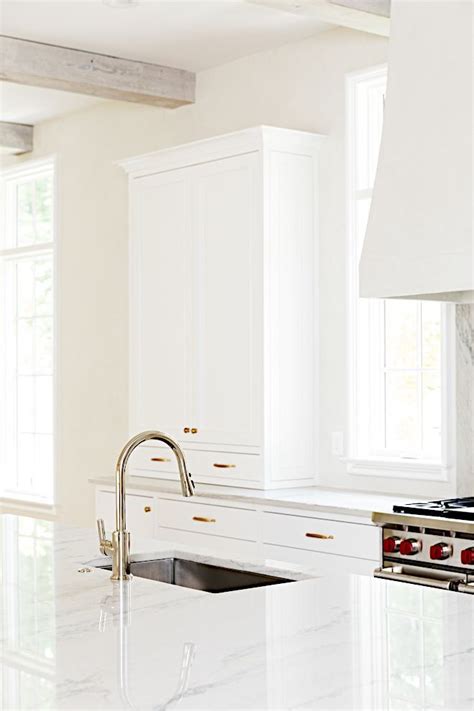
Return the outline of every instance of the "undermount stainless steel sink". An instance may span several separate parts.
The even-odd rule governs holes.
[[[184,559],[173,557],[154,560],[131,562],[130,567],[130,573],[134,576],[199,590],[211,593],[220,593],[290,582],[295,582],[286,578],[247,571],[222,567]],[[98,566],[106,570],[112,570],[111,565]]]

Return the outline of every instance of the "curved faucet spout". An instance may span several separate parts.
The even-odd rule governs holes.
[[[186,466],[184,455],[180,447],[176,441],[164,433],[152,430],[140,433],[129,440],[120,453],[116,467],[116,529],[112,534],[112,541],[110,546],[112,558],[112,580],[125,580],[131,577],[129,572],[130,562],[130,535],[126,528],[126,502],[125,479],[126,469],[130,456],[139,445],[150,440],[156,440],[168,445],[176,457],[183,496],[188,497],[194,494],[194,484]]]

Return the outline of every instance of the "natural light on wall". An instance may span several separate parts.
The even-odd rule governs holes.
[[[452,418],[449,375],[452,371],[451,334],[453,313],[451,307],[432,302],[368,299],[358,298],[358,267],[374,184],[382,131],[387,72],[385,67],[378,68],[348,76],[347,80],[348,138],[348,197],[350,310],[351,386],[351,406],[349,472],[356,474],[368,474],[444,480],[449,477],[451,449],[450,443]]]
[[[5,174],[2,180],[2,193],[3,221],[0,245],[0,298],[1,320],[0,380],[1,496],[52,503],[54,497],[53,430],[54,376],[54,170],[52,163],[41,163],[24,167]]]

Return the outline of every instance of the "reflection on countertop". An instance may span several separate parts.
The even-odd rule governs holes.
[[[474,705],[474,599],[470,596],[355,576],[324,578],[218,595],[209,594],[137,578],[128,583],[112,583],[107,572],[84,565],[98,554],[94,531],[69,528],[34,519],[2,516],[0,520],[1,590],[1,689],[3,708],[150,709],[372,709],[472,709]],[[142,551],[169,551],[169,546],[144,541]]]

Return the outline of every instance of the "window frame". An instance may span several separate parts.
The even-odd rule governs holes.
[[[455,412],[455,311],[452,304],[441,304],[442,319],[441,382],[441,407],[442,413],[441,456],[439,461],[399,456],[381,456],[364,455],[359,433],[361,421],[358,392],[362,385],[359,372],[360,352],[361,312],[358,289],[359,246],[357,242],[356,204],[358,199],[372,197],[373,187],[366,189],[358,189],[356,183],[356,137],[361,134],[356,109],[356,91],[362,81],[368,82],[386,77],[387,65],[378,65],[374,67],[347,73],[345,90],[346,104],[346,230],[347,246],[348,380],[348,454],[345,459],[347,474],[396,479],[410,479],[441,482],[453,481],[455,470],[455,439],[456,435]],[[378,323],[381,329],[384,300],[370,299],[366,310],[366,331],[369,338],[371,324]],[[366,387],[369,392],[368,407],[378,407],[380,413],[380,393],[370,388],[366,379]],[[366,439],[370,438],[370,423],[366,416]],[[369,353],[369,359],[373,358],[374,349],[368,345],[366,349]],[[381,346],[384,336],[380,332],[378,340]],[[368,369],[372,368],[369,360]]]
[[[53,464],[51,496],[24,493],[10,488],[3,488],[0,480],[0,504],[2,509],[11,510],[24,510],[39,512],[46,511],[50,514],[56,511],[58,458],[57,451],[58,414],[58,317],[59,311],[58,288],[59,284],[58,267],[59,242],[58,237],[58,162],[55,154],[40,159],[26,160],[0,172],[0,189],[1,227],[4,234],[13,229],[12,222],[13,218],[10,199],[11,192],[24,179],[32,178],[48,170],[52,172],[52,191],[53,195],[52,226],[53,237],[50,242],[18,247],[4,247],[0,242],[0,268],[4,257],[19,257],[31,255],[52,254],[53,300],[53,326],[52,389],[53,422],[52,426],[53,448],[52,460]],[[5,376],[2,360],[0,359],[0,393],[4,390]],[[4,435],[0,428],[0,445]],[[0,310],[3,310],[3,303],[0,299]],[[2,422],[2,416],[0,412],[0,427]]]

